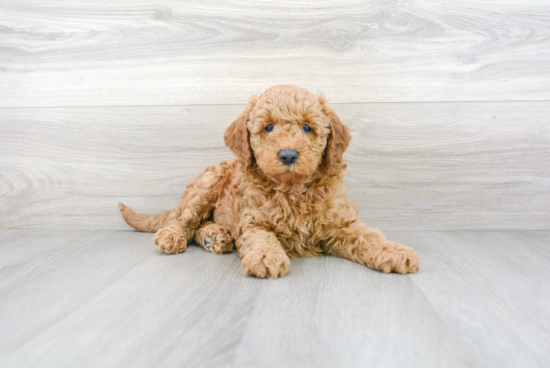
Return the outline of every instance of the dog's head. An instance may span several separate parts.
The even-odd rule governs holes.
[[[276,182],[309,182],[316,172],[331,173],[342,169],[342,155],[347,148],[351,138],[347,127],[343,124],[322,94],[315,95],[304,89],[288,85],[279,85],[268,89],[258,97],[252,96],[247,106],[241,114],[227,129],[224,137],[226,145],[249,167],[256,165],[267,177]]]

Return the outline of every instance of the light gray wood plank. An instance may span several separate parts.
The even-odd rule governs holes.
[[[527,265],[531,262],[533,262],[541,268],[546,269],[545,265],[550,262],[550,232],[546,231],[531,231],[527,232],[517,231],[499,231],[498,234],[509,238],[508,242],[511,246],[512,249],[511,254],[515,248],[514,257],[520,259],[523,264]],[[521,244],[520,251],[517,251],[517,244]]]
[[[0,364],[7,366],[48,366],[117,367],[130,365],[135,367],[166,366],[223,366],[232,361],[235,346],[238,342],[262,281],[244,276],[238,257],[234,254],[222,256],[211,254],[194,245],[183,254],[172,256],[161,253],[152,245],[151,234],[128,232],[100,232],[96,238],[71,251],[67,250],[48,260],[21,279],[0,291]]]
[[[15,241],[19,240],[23,238],[27,238],[30,236],[28,230],[11,229],[7,230],[8,229],[3,229],[0,233],[0,249],[4,249],[6,247],[10,247],[13,241],[15,240]]]
[[[77,241],[84,236],[94,233],[80,230],[67,230],[63,231],[57,230],[42,230],[38,233],[27,230],[17,229],[5,230],[0,231],[0,252],[3,256],[0,260],[0,268],[9,267],[13,266],[19,262],[24,262],[31,257],[39,256],[43,253],[50,251],[63,246],[63,244]]]
[[[349,184],[351,197],[355,199],[365,220],[374,226],[386,229],[550,229],[550,125],[547,117],[550,112],[550,102],[535,103],[501,103],[367,104],[338,106],[339,113],[352,130],[353,141],[346,155],[349,166]]]
[[[58,0],[45,2],[13,0],[1,2],[0,10],[1,43],[0,54],[0,106],[85,106],[243,103],[251,93],[259,93],[271,85],[289,83],[324,92],[335,102],[413,101],[550,100],[550,8],[546,2],[538,0],[434,2],[422,0],[412,2],[347,0],[326,2],[310,1],[291,2],[283,1],[207,1],[161,2],[140,0],[129,3],[121,0],[87,3]]]
[[[353,141],[346,155],[350,175],[347,179],[350,196],[358,206],[362,216],[371,226],[389,229],[550,229],[550,124],[550,104],[546,102],[502,103],[407,103],[335,104],[336,111],[352,131]],[[235,157],[223,146],[223,131],[240,111],[241,105],[208,106],[120,107],[1,109],[0,130],[0,228],[74,228],[129,229],[119,214],[116,204],[120,201],[143,213],[156,213],[176,206],[186,185],[207,167]]]
[[[235,366],[242,367],[366,367],[372,366],[395,367],[478,367],[491,366],[490,362],[484,359],[457,334],[454,328],[445,323],[409,276],[385,275],[349,261],[331,257],[293,260],[289,275],[275,282],[266,283],[261,290],[253,312],[247,324],[247,329],[236,356]]]
[[[213,255],[193,245],[183,254],[172,256],[159,253],[151,243],[151,235],[128,231],[68,232],[81,238],[81,243],[69,248],[61,235],[51,231],[29,231],[25,234],[18,230],[21,240],[26,235],[31,251],[38,244],[59,242],[59,247],[24,275],[0,287],[0,365],[21,367],[54,366],[59,367],[182,366],[205,367],[288,366],[292,367],[327,366],[417,366],[546,367],[550,359],[546,347],[550,338],[548,303],[550,272],[545,266],[550,255],[548,244],[550,232],[488,232],[470,231],[448,232],[389,232],[387,237],[415,247],[421,256],[421,270],[412,276],[385,275],[345,260],[329,257],[293,259],[289,276],[276,280],[261,280],[244,277],[237,254]],[[0,250],[17,243],[17,238],[11,238]],[[0,231],[0,239],[7,239],[6,231]]]
[[[96,232],[77,230],[42,230],[38,233],[27,230],[5,230],[0,232],[0,255],[0,290],[6,285],[12,284],[15,280],[42,267],[44,263],[55,258],[59,253],[69,251],[78,247],[84,242],[88,242],[93,239],[101,236],[101,232]],[[9,237],[5,235],[9,233]]]
[[[550,344],[550,272],[548,265],[550,232],[509,232],[460,231],[456,232],[391,232],[386,235],[396,241],[409,245],[418,251],[421,261],[421,271],[412,277],[414,281],[435,307],[438,314],[448,324],[455,327],[477,352],[501,367],[547,367],[550,363],[550,354],[548,348]]]
[[[101,290],[115,278],[136,265],[144,255],[128,252],[130,247],[135,246],[132,241],[138,238],[133,232],[101,232],[97,233],[81,232],[81,241],[71,246],[61,245],[39,258],[29,257],[27,264],[20,262],[16,264],[23,272],[14,273],[10,268],[2,268],[2,276],[6,278],[0,289],[0,307],[2,318],[0,322],[1,350],[4,354],[13,348],[19,346],[37,333],[46,328],[85,301],[92,295]],[[47,238],[47,234],[40,232],[41,236],[33,236],[34,242],[43,243],[40,237]],[[127,239],[125,247],[115,246],[122,238]],[[127,251],[124,255],[120,255],[122,251]],[[129,239],[128,234],[132,234]]]

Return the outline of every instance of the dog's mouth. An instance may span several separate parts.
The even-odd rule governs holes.
[[[309,176],[310,175],[306,175],[300,174],[295,171],[293,171],[289,168],[284,170],[286,171],[280,173],[275,174],[277,175],[270,175],[275,182],[294,182],[298,183],[306,181]]]
[[[310,181],[318,165],[313,159],[312,154],[306,150],[300,149],[292,145],[278,146],[272,147],[262,150],[255,155],[257,166],[265,176],[274,182],[279,183],[306,183]]]
[[[309,181],[307,180],[311,177],[312,173],[306,171],[304,167],[298,161],[290,165],[286,165],[282,164],[278,166],[275,170],[264,170],[265,174],[272,180],[276,182],[284,182],[288,183],[292,182],[297,183],[304,183]]]

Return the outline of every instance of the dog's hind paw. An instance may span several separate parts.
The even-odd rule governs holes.
[[[233,249],[233,245],[232,240],[228,232],[224,228],[217,224],[213,223],[208,223],[210,224],[203,225],[197,232],[194,240],[206,250],[216,254],[219,254],[231,252]]]
[[[183,230],[177,228],[177,226],[168,226],[157,231],[154,237],[154,241],[160,250],[170,254],[175,254],[179,253],[184,252],[187,246],[187,241],[184,234]]]

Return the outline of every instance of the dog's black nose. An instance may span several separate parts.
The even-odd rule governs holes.
[[[295,150],[291,150],[285,149],[287,150],[281,150],[278,155],[281,162],[286,165],[291,165],[295,163],[299,155],[297,151]]]

